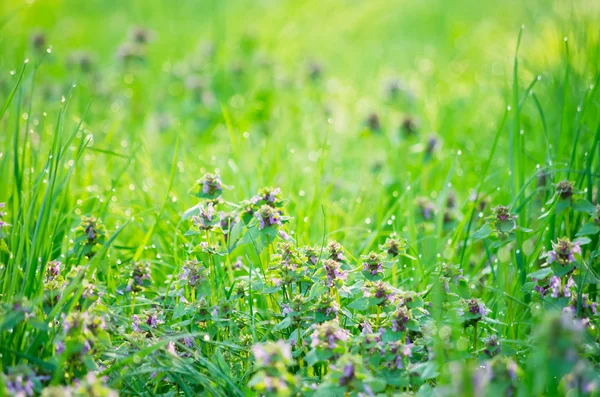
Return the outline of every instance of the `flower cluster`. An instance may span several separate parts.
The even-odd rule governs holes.
[[[547,255],[547,260],[548,264],[557,263],[562,266],[566,266],[576,262],[575,254],[581,254],[581,247],[579,242],[571,242],[568,237],[563,237],[552,243],[553,250],[549,251]]]
[[[384,270],[383,267],[383,263],[384,259],[382,255],[374,252],[371,252],[367,255],[360,256],[363,261],[363,272],[367,275],[371,277],[381,276]]]

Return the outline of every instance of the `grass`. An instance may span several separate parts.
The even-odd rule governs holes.
[[[141,2],[42,0],[0,5],[0,204],[0,304],[1,389],[4,394],[83,395],[359,395],[596,395],[600,391],[597,302],[600,163],[599,33],[600,9],[594,1],[464,2],[311,1],[254,2],[220,1]]]

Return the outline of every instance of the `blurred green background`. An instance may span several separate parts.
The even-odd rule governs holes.
[[[463,204],[478,180],[494,132],[511,97],[514,54],[519,30],[525,25],[520,52],[519,86],[523,89],[539,75],[536,91],[556,157],[566,163],[571,155],[571,145],[564,145],[576,130],[570,125],[559,143],[561,120],[572,116],[599,70],[599,3],[595,1],[308,1],[90,1],[2,2],[1,9],[0,63],[2,91],[6,95],[17,79],[8,72],[20,69],[25,57],[35,64],[43,57],[32,45],[32,37],[43,33],[45,47],[51,47],[36,75],[38,93],[32,103],[33,118],[58,109],[60,100],[76,81],[68,120],[75,124],[91,102],[84,126],[95,142],[77,172],[85,214],[100,206],[95,199],[110,200],[113,222],[135,213],[141,221],[162,203],[178,133],[182,144],[177,174],[168,209],[176,222],[179,212],[195,203],[185,192],[205,171],[219,170],[225,182],[237,187],[229,195],[236,199],[252,196],[261,185],[281,186],[295,215],[294,230],[312,242],[322,234],[322,204],[330,231],[345,230],[360,242],[377,225],[385,226],[391,214],[396,214],[392,227],[400,231],[405,225],[401,206],[408,212],[419,194],[435,201],[452,189]],[[528,176],[546,162],[547,143],[539,110],[532,100],[523,111]],[[508,198],[508,133],[502,137],[490,178],[491,189],[501,186],[498,201]],[[126,63],[116,55],[136,26],[150,30],[149,41],[139,62]],[[51,123],[33,125],[33,149],[40,150],[51,133]],[[570,84],[565,94],[563,80],[567,59],[564,37],[569,36]],[[91,72],[73,66],[73,53],[89,56]],[[402,122],[408,118],[414,120],[418,133],[409,137],[402,134]],[[401,99],[389,100],[390,79],[397,79]],[[375,113],[381,128],[375,133],[368,128],[370,114]],[[427,156],[427,144],[432,135],[437,141],[435,156]],[[14,124],[14,113],[2,121],[3,130]],[[581,143],[591,142],[591,133],[584,129]],[[311,81],[311,73],[322,73],[318,81]],[[121,171],[133,153],[132,166]]]

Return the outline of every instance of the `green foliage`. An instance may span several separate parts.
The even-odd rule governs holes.
[[[38,0],[0,3],[0,387],[0,395],[85,396],[181,396],[310,395],[518,396],[597,395],[600,391],[598,306],[600,206],[600,109],[598,60],[600,9],[595,2],[484,2],[475,7],[468,2],[309,1],[302,2],[180,1],[89,2]]]

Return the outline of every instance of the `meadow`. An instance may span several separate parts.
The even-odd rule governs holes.
[[[125,1],[19,0],[0,3],[0,396],[444,396],[600,396],[600,339],[598,305],[600,234],[600,2],[593,0],[470,1],[414,0],[243,1],[235,0]]]

